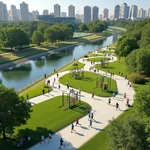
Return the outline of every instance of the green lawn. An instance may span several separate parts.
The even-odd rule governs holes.
[[[111,59],[110,58],[104,57],[98,57],[94,58],[89,58],[89,61],[94,62],[101,62],[103,60],[107,61]]]
[[[102,68],[101,65],[96,65],[95,68],[98,69],[102,70],[103,71],[108,72],[108,70],[113,73],[117,75],[119,75],[119,72],[124,74],[123,75],[123,76],[128,75],[129,75],[129,74],[126,68],[125,62],[125,58],[121,58],[120,63],[118,60],[114,62],[110,63],[109,63],[108,67]]]
[[[72,64],[67,66],[64,71],[69,70],[73,70],[77,68],[80,69],[84,67],[86,65],[84,64],[79,62],[76,62],[72,63]]]
[[[19,96],[23,96],[26,100],[26,96],[28,93],[29,99],[37,96],[42,95],[42,90],[44,89],[47,94],[48,90],[47,88],[44,88],[45,84],[45,79],[42,80],[42,81],[35,84],[31,86],[25,90],[19,93]],[[52,90],[51,87],[50,90]]]
[[[72,87],[77,89],[81,88],[82,91],[90,93],[94,92],[96,94],[94,95],[106,97],[112,96],[113,91],[114,92],[118,92],[117,91],[116,81],[112,79],[111,80],[111,88],[107,91],[103,91],[101,88],[97,87],[96,89],[96,79],[101,77],[100,76],[100,75],[95,74],[90,72],[84,72],[84,76],[85,77],[78,79],[71,78],[69,74],[64,75],[64,76],[59,79],[60,83],[64,84],[65,86],[67,81],[68,82],[71,88]],[[108,82],[108,78],[105,78],[105,82]]]
[[[31,139],[30,143],[26,146],[22,148],[18,148],[24,150],[40,141],[41,134],[42,136],[43,134],[46,138],[47,137],[49,132],[53,133],[59,130],[76,120],[76,119],[86,115],[90,110],[90,106],[86,103],[82,102],[78,103],[70,109],[66,110],[67,107],[68,109],[68,103],[66,103],[64,107],[60,107],[62,106],[62,102],[61,95],[60,97],[56,97],[54,98],[41,103],[33,106],[31,114],[31,118],[27,121],[27,124],[22,126],[15,129],[15,133],[13,134],[13,138],[18,139],[23,136],[28,135],[32,138]],[[0,142],[0,147],[4,150],[14,150],[19,149],[13,144],[16,142],[8,141],[4,143],[1,140]]]
[[[89,57],[102,56],[104,55],[102,53],[98,53],[94,54],[96,53],[91,53],[87,56]]]
[[[107,129],[111,126],[109,125],[106,127],[100,132],[90,140],[78,149],[79,150],[106,150],[108,141]],[[134,106],[132,109],[132,107],[118,117],[117,120],[120,119],[118,120],[122,119],[121,120],[130,115],[133,114],[134,108]]]

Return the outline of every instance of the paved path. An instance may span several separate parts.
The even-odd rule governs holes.
[[[125,106],[126,102],[127,101],[123,99],[123,94],[126,93],[128,98],[130,99],[130,104],[134,103],[133,102],[134,90],[129,88],[127,85],[128,81],[123,78],[119,76],[116,75],[112,78],[116,81],[118,89],[118,94],[115,99],[112,98],[111,105],[107,105],[108,99],[109,98],[105,98],[96,96],[93,98],[91,98],[91,94],[85,93],[87,92],[82,92],[81,95],[82,95],[81,100],[87,102],[92,108],[92,112],[94,112],[94,116],[93,127],[91,128],[88,127],[89,123],[88,119],[88,115],[80,119],[79,121],[82,125],[75,127],[76,132],[74,133],[70,133],[71,131],[71,125],[68,126],[64,128],[58,132],[54,134],[52,139],[49,143],[41,144],[37,143],[37,144],[30,148],[30,150],[50,150],[48,149],[54,150],[58,150],[59,146],[60,137],[64,138],[65,144],[65,149],[63,146],[62,149],[67,150],[74,150],[79,148],[80,147],[98,133],[108,125],[108,121],[112,119],[112,118],[116,118],[123,112],[128,108]],[[54,81],[54,77],[56,80],[53,90],[50,94],[51,95],[47,94],[31,99],[30,98],[30,102],[35,103],[39,103],[49,99],[53,97],[58,96],[62,94],[62,91],[69,92],[64,85],[60,84],[59,81],[58,81],[60,77],[70,72],[68,71],[64,71],[66,72],[59,73],[59,78],[55,77],[57,76],[55,75],[52,76],[47,80]],[[91,63],[85,60],[81,59],[78,61],[85,64],[84,69],[84,71],[89,71],[90,66],[91,68]],[[120,106],[120,110],[116,111],[115,105],[117,101],[118,102]],[[105,74],[106,76],[110,76],[103,71],[99,71],[98,74]],[[58,87],[59,83],[61,86],[61,90],[58,90]],[[115,58],[112,61],[116,60],[116,56]]]

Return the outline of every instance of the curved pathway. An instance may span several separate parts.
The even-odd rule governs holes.
[[[128,87],[127,84],[128,81],[121,77],[116,75],[114,75],[113,79],[116,80],[117,85],[118,89],[118,94],[115,99],[111,98],[111,105],[107,105],[108,99],[109,98],[105,98],[96,96],[93,98],[91,98],[91,94],[89,94],[85,92],[81,92],[81,100],[87,102],[92,108],[92,112],[94,112],[94,120],[92,125],[93,127],[92,128],[88,128],[89,123],[88,119],[88,115],[87,115],[79,120],[80,125],[82,126],[75,126],[76,133],[70,133],[71,131],[71,125],[70,125],[66,127],[54,134],[50,143],[41,144],[39,143],[28,149],[33,150],[47,150],[51,149],[54,150],[58,150],[60,141],[60,137],[64,138],[65,146],[66,147],[62,147],[62,149],[67,150],[74,150],[79,148],[80,147],[98,133],[108,125],[108,121],[112,119],[112,118],[116,118],[128,108],[125,106],[126,102],[127,101],[123,99],[123,94],[126,93],[128,98],[130,99],[130,104],[134,103],[133,102],[133,97],[135,93],[134,90]],[[59,78],[66,74],[70,71],[66,71],[64,72],[59,73],[59,77],[58,79],[56,75],[56,74],[47,79],[47,80],[54,81],[54,77],[56,80],[54,86],[53,91],[48,94],[42,95],[32,99],[29,101],[36,104],[57,96],[61,95],[63,91],[67,93],[69,93],[69,92],[65,86],[59,83]],[[91,66],[91,62],[87,61],[83,58],[78,61],[85,64],[84,69],[84,71],[89,71],[89,70]],[[115,105],[117,101],[118,102],[120,107],[120,110],[116,111]],[[99,71],[98,74],[105,74],[106,76],[110,76],[103,71]],[[57,89],[59,84],[61,85],[61,90]],[[117,58],[113,56],[113,60],[114,62]],[[112,62],[112,59],[111,61],[108,62]]]

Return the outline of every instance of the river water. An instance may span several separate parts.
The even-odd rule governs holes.
[[[117,33],[113,35],[104,40],[101,40],[98,42],[90,44],[82,45],[76,47],[71,50],[62,52],[61,52],[58,57],[57,54],[55,57],[49,56],[43,56],[42,58],[34,60],[29,61],[16,67],[1,71],[0,72],[0,82],[6,86],[7,87],[15,88],[16,90],[20,90],[28,85],[29,85],[34,82],[43,77],[44,77],[44,74],[48,74],[53,72],[54,70],[64,66],[65,65],[72,61],[73,61],[74,58],[77,59],[84,55],[89,53],[89,51],[94,51],[98,49],[100,47],[105,47],[115,42],[121,35],[121,33]]]

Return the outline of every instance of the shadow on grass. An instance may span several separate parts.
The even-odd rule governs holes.
[[[24,150],[32,146],[40,141],[41,137],[41,135],[45,135],[43,136],[48,137],[48,133],[52,133],[53,134],[54,132],[48,129],[40,127],[37,127],[36,130],[32,130],[27,128],[23,130],[24,129],[19,130],[17,136],[16,135],[13,139],[9,139],[5,141],[0,140],[0,147],[4,148],[2,149],[5,150],[15,150],[19,148],[17,146],[16,146],[21,138],[25,137],[26,136],[30,136],[31,138],[31,139],[27,145],[22,147],[21,147],[18,149]]]

